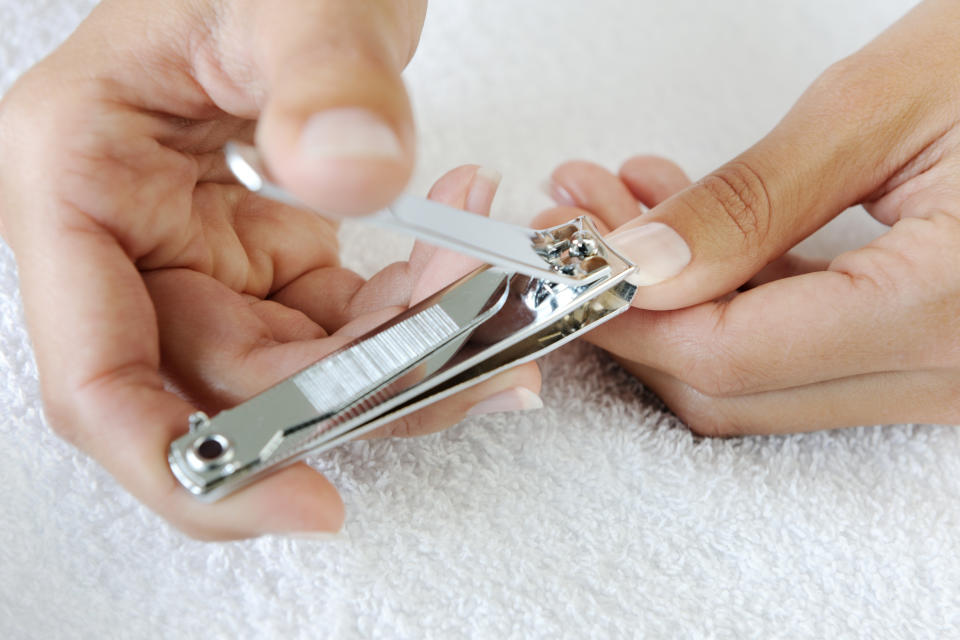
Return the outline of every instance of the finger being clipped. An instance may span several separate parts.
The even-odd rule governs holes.
[[[423,435],[440,431],[458,423],[468,416],[536,410],[543,406],[539,393],[541,386],[541,378],[538,366],[534,363],[527,363],[508,370],[450,397],[429,405],[418,411],[402,417],[370,433],[366,437],[406,437]]]
[[[560,166],[553,172],[550,183],[551,195],[560,206],[577,207],[586,210],[604,222],[607,227],[616,228],[636,218],[641,212],[638,202],[621,179],[603,167],[593,163],[582,161],[571,161]]]
[[[636,199],[646,207],[654,207],[678,192],[690,186],[691,181],[681,167],[670,160],[658,156],[640,155],[631,158],[624,163],[620,169],[619,176]]]
[[[465,165],[452,170],[440,178],[431,188],[428,199],[483,216],[488,216],[501,179],[500,173],[490,168],[473,165]],[[409,304],[413,305],[482,265],[480,260],[447,249],[432,247],[419,241],[415,246],[410,258],[410,273],[413,283]]]
[[[582,161],[568,162],[555,169],[549,184],[550,194],[560,206],[542,213],[533,221],[536,228],[554,226],[587,212],[603,234],[640,216],[642,212],[640,205],[652,207],[690,185],[690,180],[679,166],[669,160],[655,156],[635,156],[623,164],[618,177],[599,165]]]

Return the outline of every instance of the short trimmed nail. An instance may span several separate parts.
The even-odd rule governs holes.
[[[677,275],[690,263],[692,255],[688,245],[680,235],[669,226],[658,222],[653,222],[618,231],[606,237],[607,242],[636,264],[635,273],[628,279],[633,285],[646,286],[657,284]]]
[[[466,197],[465,202],[465,206],[468,211],[479,213],[485,212],[489,209],[502,178],[502,175],[496,170],[484,167],[480,167],[476,172]]]
[[[322,542],[328,542],[338,540],[344,537],[340,532],[332,532],[312,531],[310,532],[292,532],[284,534],[274,534],[276,535],[298,540]]]
[[[525,387],[517,387],[495,394],[476,404],[467,412],[467,416],[474,416],[495,413],[536,410],[543,407],[543,402],[539,396]]]
[[[308,158],[318,159],[351,157],[356,158],[398,158],[403,154],[402,146],[394,130],[382,119],[370,111],[359,108],[337,108],[318,113],[309,118],[302,131],[300,140],[301,152]]]
[[[551,178],[542,184],[542,189],[546,195],[558,204],[568,206],[577,206],[577,204],[568,190]]]

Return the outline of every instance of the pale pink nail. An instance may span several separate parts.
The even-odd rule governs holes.
[[[394,130],[381,118],[368,110],[359,108],[337,108],[317,113],[309,118],[301,133],[300,145],[301,153],[310,159],[345,158],[398,158],[403,154],[402,146]]]
[[[568,190],[553,179],[551,179],[544,182],[541,188],[553,201],[560,205],[569,206],[577,206],[576,202]]]
[[[503,176],[496,170],[484,167],[480,167],[476,172],[466,197],[465,202],[465,208],[469,211],[476,213],[485,213],[489,210],[497,189]]]
[[[344,537],[341,532],[332,532],[312,531],[310,532],[292,532],[284,534],[273,534],[280,536],[298,540],[302,540],[316,542],[330,542],[343,539]]]
[[[639,287],[657,284],[677,275],[690,263],[692,256],[688,245],[678,233],[667,225],[657,222],[652,222],[617,231],[606,237],[606,240],[626,257],[636,264],[636,271],[628,280]]]
[[[481,401],[475,405],[467,412],[467,416],[474,416],[495,413],[536,410],[543,407],[542,398],[525,387],[516,387],[496,394]]]

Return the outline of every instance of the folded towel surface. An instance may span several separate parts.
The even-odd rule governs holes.
[[[955,428],[909,425],[790,436],[713,440],[696,438],[649,393],[597,350],[573,344],[543,360],[545,409],[531,413],[473,418],[441,434],[412,440],[352,443],[312,460],[343,492],[349,518],[342,535],[326,542],[275,538],[215,545],[186,540],[133,500],[100,468],[46,429],[11,254],[0,248],[0,444],[0,636],[7,638],[289,637],[293,638],[740,637],[950,637],[960,632],[960,437]],[[763,136],[822,68],[859,47],[910,7],[906,0],[812,0],[805,3],[579,0],[437,0],[431,9],[420,51],[407,72],[421,139],[418,172],[410,190],[422,193],[444,170],[468,161],[495,167],[506,175],[494,215],[521,223],[549,203],[535,188],[563,158],[587,158],[614,167],[633,152],[660,153],[674,158],[696,177]],[[0,0],[0,91],[65,37],[94,4],[89,0]],[[366,274],[406,253],[410,242],[350,225],[343,232],[346,263]],[[808,252],[829,256],[878,232],[862,212],[852,211],[806,245]]]

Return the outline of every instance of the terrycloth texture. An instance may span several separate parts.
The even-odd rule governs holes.
[[[682,637],[937,638],[956,636],[960,627],[960,434],[953,428],[908,425],[782,437],[706,440],[695,438],[651,396],[597,350],[577,344],[543,360],[545,410],[472,419],[442,434],[413,440],[353,443],[314,460],[344,494],[349,519],[339,539],[327,542],[273,538],[227,544],[187,541],[127,495],[96,465],[45,428],[10,252],[0,250],[0,453],[0,638],[314,638]],[[634,151],[666,153],[698,176],[742,149],[770,128],[821,69],[864,43],[909,7],[905,0],[867,0],[711,3],[694,0],[436,0],[409,78],[421,132],[421,162],[412,190],[423,191],[442,171],[466,161],[500,168],[506,175],[496,214],[520,222],[548,203],[536,188],[557,161],[585,156],[613,167]],[[3,89],[69,32],[92,4],[87,0],[0,0],[0,69]],[[408,242],[379,234],[363,245],[351,228],[344,232],[348,262],[366,273],[405,252]],[[828,255],[878,231],[856,211],[811,249]]]

